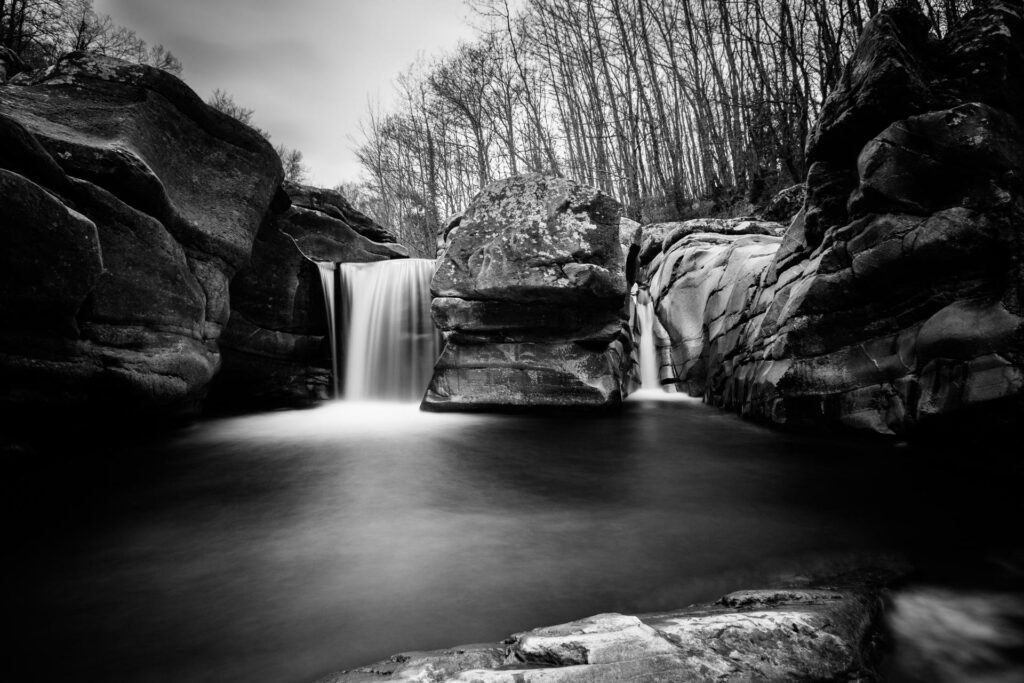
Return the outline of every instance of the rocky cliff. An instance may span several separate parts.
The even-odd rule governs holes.
[[[268,213],[256,236],[250,263],[239,271],[231,284],[231,316],[220,342],[224,367],[212,386],[209,406],[229,408],[305,403],[330,397],[331,354],[327,340],[327,323],[318,263],[365,262],[408,257],[408,253],[388,231],[351,206],[341,194],[330,190],[286,183],[283,187],[290,201]]]
[[[1024,14],[1019,3],[992,1],[972,11],[941,41],[930,36],[923,16],[906,8],[883,12],[868,24],[839,85],[827,101],[808,142],[809,168],[805,206],[782,237],[696,233],[656,246],[653,234],[637,277],[648,287],[667,338],[662,341],[662,360],[677,385],[715,404],[779,424],[832,422],[886,434],[931,433],[969,425],[1019,424],[1024,374],[1022,231],[1024,217]]]
[[[614,406],[621,401],[624,366],[628,361],[628,333],[624,326],[626,283],[619,233],[620,205],[605,194],[565,179],[530,174],[492,183],[483,189],[449,229],[431,286],[433,295],[432,314],[446,341],[422,405],[427,410],[515,409],[548,406],[591,408]]]
[[[194,406],[221,362],[216,342],[229,318],[229,280],[249,260],[253,239],[281,180],[281,165],[271,145],[256,132],[209,107],[178,79],[158,69],[75,53],[44,72],[22,72],[0,87],[0,259],[0,302],[4,323],[0,338],[0,400],[8,407],[32,409],[59,407],[76,411],[114,409],[119,414],[171,413]]]

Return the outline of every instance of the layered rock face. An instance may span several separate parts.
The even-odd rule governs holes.
[[[872,591],[805,588],[801,589],[743,591],[727,595],[715,603],[667,613],[634,616],[611,613],[513,635],[502,644],[480,644],[437,651],[403,653],[379,663],[326,677],[319,683],[359,683],[386,678],[392,681],[554,682],[687,681],[805,680],[826,681],[873,680],[871,636],[879,616],[881,601]]]
[[[908,10],[884,11],[868,24],[838,89],[830,96],[810,138],[806,204],[782,237],[692,234],[655,253],[640,271],[655,301],[659,320],[670,338],[662,343],[678,384],[713,403],[777,423],[834,422],[882,433],[930,433],[950,427],[1019,421],[1024,381],[1022,230],[1024,215],[1024,20],[1020,4],[995,1],[974,10],[941,42],[929,37],[924,17]]]
[[[256,236],[250,263],[239,271],[231,284],[231,317],[220,342],[224,367],[211,387],[210,407],[231,407],[304,403],[329,398],[331,366],[326,314],[318,263],[365,262],[408,257],[408,253],[388,231],[351,206],[341,194],[330,190],[286,183],[284,189],[291,203],[268,213]]]
[[[4,324],[0,340],[3,403],[30,409],[49,405],[92,410],[116,408],[122,413],[171,412],[194,405],[220,364],[216,341],[229,318],[229,280],[249,258],[253,239],[281,178],[281,165],[273,149],[257,132],[212,109],[178,79],[160,70],[78,53],[45,71],[20,73],[0,88],[0,203],[3,264],[0,297]]]
[[[615,406],[622,400],[623,369],[628,362],[628,333],[624,327],[626,283],[619,233],[620,205],[600,191],[563,179],[531,174],[498,181],[484,188],[447,234],[447,245],[441,255],[432,282],[432,314],[446,341],[422,406],[431,410],[515,409],[548,406],[591,408]]]

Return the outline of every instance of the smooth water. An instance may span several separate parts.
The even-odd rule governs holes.
[[[405,405],[336,403],[313,409],[204,421],[163,440],[107,447],[79,445],[60,456],[7,461],[4,481],[6,621],[16,628],[4,666],[36,674],[11,680],[310,682],[334,669],[368,663],[398,651],[500,639],[515,631],[608,611],[641,612],[680,607],[801,573],[812,574],[893,551],[956,560],[1000,533],[992,520],[1020,520],[1014,480],[911,455],[904,449],[789,435],[763,429],[689,399],[628,402],[621,414],[597,418],[430,414]]]
[[[344,383],[344,397],[349,400],[400,400],[419,401],[430,380],[434,364],[440,352],[440,339],[431,319],[430,308],[430,282],[436,262],[428,259],[399,259],[372,263],[343,263],[338,266],[343,293],[344,316],[342,352],[345,358]]]
[[[655,312],[653,303],[648,299],[642,303],[634,299],[635,312],[638,320],[640,333],[638,341],[641,388],[645,390],[658,389],[662,386],[659,377],[659,363],[657,352],[654,329]]]
[[[328,342],[331,350],[332,386],[332,396],[336,398],[340,396],[339,352],[337,336],[338,327],[336,317],[337,308],[335,283],[337,268],[337,264],[325,262],[317,262],[325,304],[325,314],[328,332]]]

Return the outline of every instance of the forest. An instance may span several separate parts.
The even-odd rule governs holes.
[[[363,184],[342,187],[355,204],[398,233],[399,239],[423,256],[434,256],[436,230],[487,182],[509,175],[533,171],[563,175],[600,188],[623,202],[627,216],[644,223],[701,216],[749,213],[778,190],[802,181],[807,172],[804,143],[826,97],[836,86],[866,22],[880,10],[901,3],[874,0],[521,0],[475,0],[470,4],[479,35],[439,58],[417,62],[395,80],[400,104],[386,111],[371,106],[364,120],[357,152],[366,174]],[[923,0],[920,5],[940,37],[971,7],[968,0]]]
[[[777,191],[802,181],[808,171],[803,144],[827,96],[836,86],[866,22],[881,9],[900,4],[919,5],[940,37],[971,7],[971,0],[478,0],[466,0],[477,38],[455,46],[443,56],[417,61],[396,78],[397,104],[386,110],[370,105],[355,143],[364,174],[362,180],[338,186],[356,206],[390,228],[415,255],[433,257],[437,230],[487,182],[526,171],[567,176],[604,190],[622,202],[627,216],[643,222],[750,213]],[[16,51],[31,67],[45,66],[74,50],[89,50],[182,73],[182,62],[160,44],[150,47],[134,33],[94,10],[92,0],[0,0],[0,45]],[[253,111],[237,103],[226,90],[217,90],[207,103],[253,126]],[[278,147],[288,180],[301,181],[305,174],[301,151]]]
[[[92,0],[0,0],[0,47],[11,51],[30,68],[45,68],[55,63],[64,55],[74,52],[90,52],[163,69],[182,77],[183,62],[161,44],[150,45],[132,30],[120,25],[110,16],[96,11]],[[238,104],[227,90],[216,89],[206,101],[209,105],[251,126],[267,139],[271,139],[270,131],[259,128],[254,121],[254,110]],[[307,174],[301,151],[278,144],[275,149],[280,156],[286,179],[300,183]]]

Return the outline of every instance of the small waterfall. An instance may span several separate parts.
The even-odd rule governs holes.
[[[654,305],[646,291],[642,289],[634,298],[634,306],[639,324],[639,355],[641,382],[641,389],[660,389],[659,367],[654,330],[654,322],[655,316]]]
[[[436,263],[431,259],[399,259],[364,264],[346,263],[339,266],[343,292],[345,372],[344,397],[351,400],[381,399],[396,400],[420,400],[427,386],[440,350],[440,337],[431,319],[429,285]]]
[[[341,394],[340,390],[337,333],[336,312],[336,293],[335,280],[336,264],[327,262],[317,262],[323,291],[328,327],[329,342],[332,354],[332,379],[333,397],[338,398]]]

